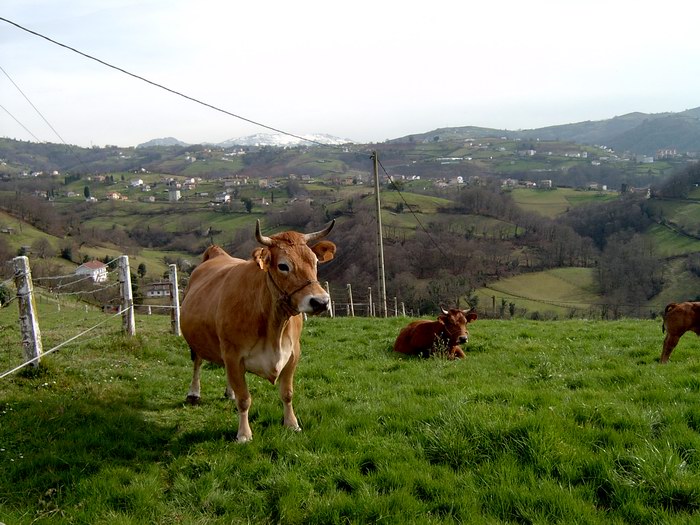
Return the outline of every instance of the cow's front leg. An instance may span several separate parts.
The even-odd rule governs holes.
[[[245,369],[243,363],[237,359],[224,359],[228,384],[234,393],[238,411],[239,423],[237,434],[237,440],[240,444],[252,440],[252,432],[249,423],[248,416],[251,403],[251,397],[245,379]]]
[[[296,354],[292,356],[287,364],[283,369],[279,377],[279,391],[283,406],[284,418],[283,425],[297,432],[301,430],[294,412],[292,403],[294,386],[293,388],[293,382],[295,370],[298,359]]]
[[[663,348],[662,353],[660,359],[660,363],[663,364],[667,363],[673,350],[676,346],[679,341],[680,337],[667,333],[663,343]]]
[[[466,357],[465,353],[464,352],[460,346],[456,345],[451,348],[451,349],[449,353],[450,359],[462,359]]]
[[[202,360],[200,356],[193,352],[192,351],[193,369],[193,376],[188,393],[185,401],[190,404],[195,405],[200,402],[200,379]]]

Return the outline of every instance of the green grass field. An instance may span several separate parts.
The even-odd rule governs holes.
[[[613,192],[603,193],[595,191],[581,191],[568,188],[558,188],[554,190],[516,189],[511,192],[513,199],[523,210],[533,212],[550,218],[554,218],[579,205],[587,203],[599,203],[616,198],[618,194]]]
[[[191,367],[185,341],[168,334],[168,318],[138,316],[136,338],[120,336],[118,319],[110,319],[98,331],[46,358],[39,372],[16,374],[0,381],[0,521],[9,524],[71,524],[392,523],[691,524],[700,520],[700,339],[687,334],[681,341],[668,365],[658,365],[662,337],[659,321],[475,321],[464,361],[401,358],[389,350],[406,319],[330,318],[310,319],[302,337],[303,356],[296,375],[295,408],[304,431],[298,434],[281,427],[282,411],[276,388],[252,375],[247,377],[254,401],[250,417],[255,439],[247,445],[237,445],[235,405],[222,399],[224,380],[221,368],[204,367],[201,406],[184,405]],[[80,310],[42,311],[43,334],[52,343],[63,341],[104,316]],[[0,334],[6,344],[16,333],[16,310],[0,310]]]
[[[514,303],[519,311],[523,309],[528,313],[538,312],[544,315],[562,317],[573,311],[585,312],[600,302],[600,297],[595,291],[594,269],[586,268],[560,268],[556,269],[519,275],[494,282],[487,287],[477,290],[477,294],[481,308],[492,311],[494,297],[497,312],[502,300]]]

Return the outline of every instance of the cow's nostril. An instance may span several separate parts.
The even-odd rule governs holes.
[[[313,311],[316,312],[324,311],[328,309],[328,305],[329,303],[327,299],[319,299],[312,297],[309,302],[309,304]]]
[[[467,336],[460,336],[458,340],[459,343],[461,344],[466,343],[468,339]]]

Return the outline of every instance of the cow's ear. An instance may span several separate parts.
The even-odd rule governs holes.
[[[465,316],[467,321],[467,323],[475,321],[477,319],[477,315],[476,311],[472,311],[465,312]]]
[[[260,269],[267,271],[269,267],[270,257],[270,252],[265,248],[260,247],[255,249],[252,253],[252,257],[258,265]]]
[[[321,263],[323,263],[333,259],[336,250],[336,246],[332,241],[323,240],[314,245],[311,249],[317,257],[318,261]]]

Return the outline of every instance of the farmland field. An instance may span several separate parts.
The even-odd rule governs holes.
[[[14,374],[0,382],[0,520],[8,524],[101,523],[483,523],[690,524],[700,520],[700,339],[689,334],[682,339],[668,365],[658,365],[662,337],[659,321],[560,321],[554,322],[479,320],[470,325],[471,336],[464,361],[402,358],[390,351],[394,338],[407,319],[313,318],[304,326],[303,353],[296,380],[295,408],[304,432],[295,434],[280,426],[282,411],[276,387],[250,375],[252,443],[237,445],[235,406],[221,398],[225,382],[221,368],[204,367],[201,406],[189,407],[183,403],[190,378],[190,361],[184,340],[168,334],[168,318],[138,316],[136,338],[120,336],[118,320],[109,322],[88,337],[45,358],[40,371]],[[61,313],[43,309],[42,330],[50,344],[65,340],[103,314],[78,310]],[[0,309],[0,333],[7,344],[16,334],[16,310]]]
[[[617,193],[604,193],[592,191],[581,191],[565,188],[560,188],[553,190],[517,189],[512,191],[513,200],[524,210],[534,212],[547,217],[554,218],[564,213],[575,206],[587,203],[597,203],[616,198]]]

